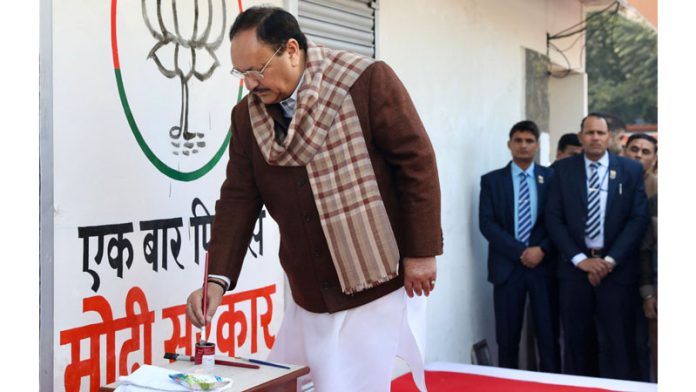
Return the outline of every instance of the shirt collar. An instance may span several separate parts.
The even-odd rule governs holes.
[[[529,176],[533,176],[534,171],[535,167],[535,163],[533,161],[527,169],[523,171],[513,160],[511,163],[513,177],[518,178],[520,173],[524,173],[528,175]]]
[[[609,164],[609,153],[606,151],[600,159],[596,161],[599,165],[604,168],[608,168]],[[589,170],[591,162],[596,162],[589,159],[588,159],[586,155],[583,156],[584,160],[586,169]]]
[[[303,82],[304,78],[304,74],[302,73],[301,78],[291,96],[280,102],[279,103],[284,113],[285,117],[291,117],[294,115],[296,108],[298,91]]]

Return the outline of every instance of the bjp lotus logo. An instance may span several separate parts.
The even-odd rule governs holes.
[[[236,7],[228,7],[228,0],[148,0],[119,2],[112,0],[111,15],[111,34],[113,58],[119,95],[129,127],[141,149],[156,168],[169,177],[183,181],[190,181],[201,177],[211,170],[225,153],[229,140],[229,111],[241,97],[242,85],[227,72],[221,71],[223,67],[231,69],[227,45],[223,45],[229,25],[241,8],[241,1],[235,2]]]

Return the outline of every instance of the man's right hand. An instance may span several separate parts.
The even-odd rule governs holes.
[[[208,296],[207,314],[204,318],[203,311],[203,289],[199,288],[190,294],[187,300],[186,307],[186,313],[188,318],[195,327],[199,328],[203,325],[207,325],[212,319],[218,306],[220,305],[224,292],[222,287],[216,284],[208,284],[207,296]]]
[[[643,300],[643,307],[646,318],[651,319],[656,319],[657,317],[657,298],[655,297],[650,297]]]
[[[577,264],[577,267],[584,271],[588,273],[594,274],[600,278],[604,278],[607,274],[611,272],[613,268],[613,264],[599,258],[588,258]]]

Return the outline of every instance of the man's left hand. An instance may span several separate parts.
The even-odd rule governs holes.
[[[434,289],[436,277],[436,261],[435,257],[407,257],[403,259],[404,267],[404,287],[408,296],[413,297],[414,293],[419,296],[425,294],[427,297]]]
[[[593,272],[589,272],[588,275],[588,279],[592,286],[594,287],[598,286],[601,282],[602,281],[602,277],[598,274]]]

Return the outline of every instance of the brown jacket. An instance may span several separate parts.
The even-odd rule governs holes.
[[[294,301],[306,310],[319,313],[340,311],[366,304],[403,286],[403,266],[398,277],[375,287],[350,295],[343,294],[321,226],[305,167],[270,166],[265,161],[254,138],[249,117],[247,96],[232,111],[232,135],[226,176],[216,208],[209,249],[210,264],[209,273],[227,276],[232,280],[231,288],[235,287],[259,211],[263,204],[279,226],[280,236],[279,259],[288,277]],[[440,189],[434,151],[409,95],[393,71],[384,62],[375,62],[360,76],[350,90],[362,128],[380,190],[402,257],[419,257],[434,256],[442,253],[442,234],[440,222]],[[277,127],[288,128],[278,104],[267,107]]]

